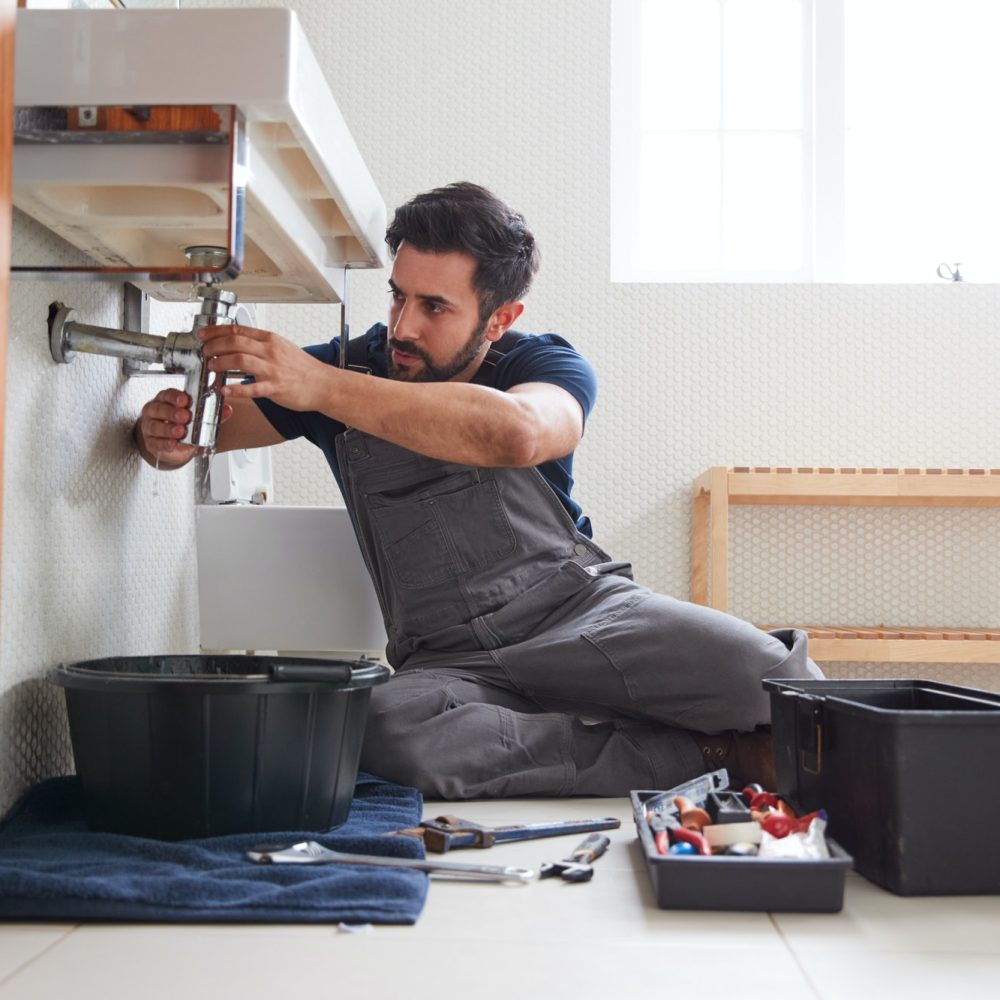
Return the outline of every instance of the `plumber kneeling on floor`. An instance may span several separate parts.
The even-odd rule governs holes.
[[[383,609],[393,678],[372,692],[361,768],[444,799],[539,795],[625,796],[631,788],[669,788],[706,771],[726,767],[736,781],[775,786],[763,678],[819,678],[823,675],[806,654],[806,634],[789,628],[768,633],[725,613],[658,594],[634,581],[629,563],[615,559],[594,541],[591,523],[572,496],[574,454],[596,398],[596,376],[591,364],[559,335],[515,332],[540,257],[524,218],[483,187],[463,181],[419,195],[397,209],[385,235],[392,257],[388,319],[348,343],[348,367],[339,367],[340,338],[302,350],[274,332],[240,326],[205,326],[199,332],[211,371],[246,371],[253,379],[225,386],[218,450],[264,447],[303,436],[322,449],[349,508]],[[162,469],[182,466],[196,451],[180,441],[191,418],[189,397],[169,388],[144,405],[134,435],[143,458]],[[637,373],[649,360],[636,351]]]

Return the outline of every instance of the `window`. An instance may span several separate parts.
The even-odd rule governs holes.
[[[1000,142],[993,103],[1000,90],[1000,61],[990,58],[1000,42],[1000,4],[994,0],[615,0],[612,6],[612,281],[937,281],[939,263],[959,264],[965,278],[1000,281]]]

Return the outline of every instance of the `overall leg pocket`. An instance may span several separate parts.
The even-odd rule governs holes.
[[[646,705],[632,676],[632,634],[628,622],[633,620],[648,599],[648,592],[623,578],[589,578],[590,582],[560,609],[554,609],[530,636],[496,650],[495,655],[513,682],[551,710],[565,711],[591,718],[603,718],[619,714],[638,717],[646,715]],[[586,572],[576,567],[577,575]]]
[[[643,607],[652,595],[648,592],[638,591],[618,596],[617,605],[594,625],[581,633],[582,639],[600,652],[623,684],[634,707],[641,708],[644,698],[643,686],[636,675],[649,664],[659,651],[662,656],[662,647],[657,651],[647,628],[636,628],[635,621],[641,617]]]

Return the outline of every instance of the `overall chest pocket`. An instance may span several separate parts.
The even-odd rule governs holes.
[[[400,489],[369,492],[367,496],[375,536],[385,563],[399,585],[408,588],[424,588],[452,580],[468,572],[484,568],[514,550],[515,536],[501,501],[499,487],[494,479],[485,477],[477,470],[468,470],[429,482],[423,482]]]

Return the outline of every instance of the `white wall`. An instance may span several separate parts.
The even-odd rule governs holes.
[[[179,384],[177,378],[122,379],[120,361],[83,354],[67,366],[54,363],[49,352],[47,324],[48,303],[59,299],[76,310],[76,319],[99,325],[122,326],[122,284],[32,282],[17,279],[12,283],[6,422],[2,604],[0,608],[0,810],[31,782],[73,769],[61,692],[44,681],[45,673],[58,663],[104,656],[197,650],[196,576],[192,550],[195,467],[160,477],[140,461],[131,444],[131,429],[141,404],[163,386]],[[14,259],[17,263],[49,261],[58,248],[41,227],[15,212]],[[153,332],[190,327],[188,306],[155,309]]]
[[[634,561],[639,579],[674,596],[688,595],[689,484],[712,464],[1000,466],[997,452],[1000,286],[628,286],[608,281],[608,0],[377,0],[292,0],[389,209],[419,191],[460,178],[483,182],[524,212],[540,240],[543,264],[521,328],[562,333],[597,364],[602,393],[578,456],[578,492],[605,547]],[[49,301],[61,297],[91,323],[118,325],[122,306],[116,286],[14,284],[8,394],[0,679],[0,808],[30,782],[69,767],[69,753],[57,695],[40,678],[59,660],[196,649],[197,616],[192,558],[193,469],[158,477],[139,463],[127,441],[130,424],[161,379],[123,380],[113,359],[87,358],[59,368],[48,357],[44,320]],[[1000,626],[998,511],[740,509],[734,514],[732,609],[753,620]],[[319,452],[295,442],[275,455],[279,503],[332,503],[336,492]],[[326,340],[339,330],[336,306],[261,308],[260,320],[303,344]],[[385,315],[385,274],[359,272],[353,279],[350,319],[355,335]],[[943,669],[961,681],[1000,688],[997,667]],[[904,677],[933,672],[906,666],[896,671]],[[883,675],[887,667],[839,668]]]

